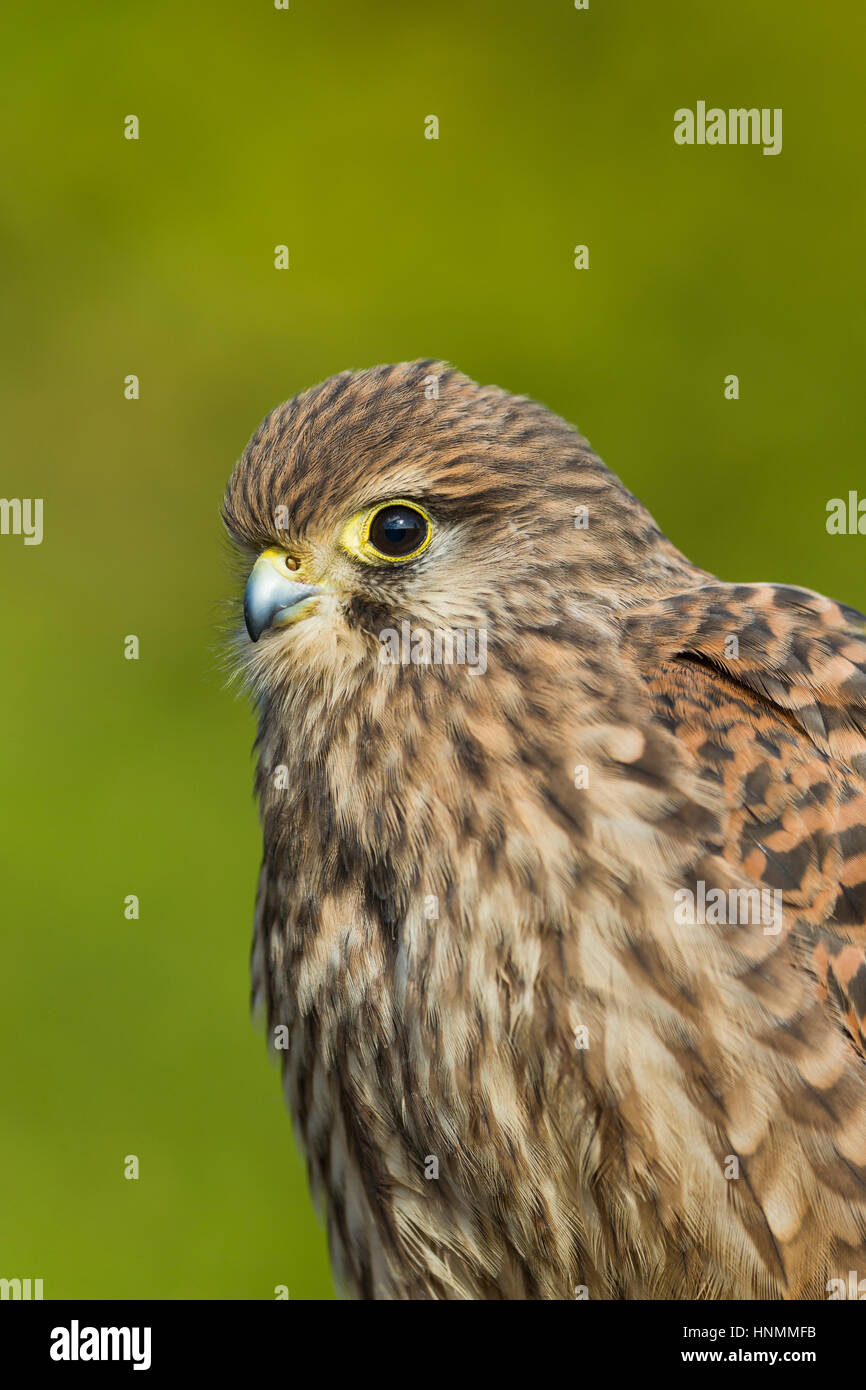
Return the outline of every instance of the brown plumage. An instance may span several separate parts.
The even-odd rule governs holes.
[[[237,647],[259,710],[257,773],[265,847],[253,941],[253,986],[279,1042],[287,1097],[327,1221],[337,1285],[364,1298],[574,1298],[827,1297],[828,1280],[866,1271],[866,618],[806,590],[768,584],[726,585],[688,563],[573,428],[531,401],[475,384],[443,364],[421,362],[340,375],[273,411],[254,436],[227,487],[224,519],[250,565],[263,550],[297,582],[326,586]],[[432,524],[432,540],[414,559],[378,563],[351,550],[346,523],[393,499],[420,505]],[[424,630],[484,630],[487,666],[383,661],[382,633],[406,623]],[[692,926],[680,920],[688,896],[717,905]],[[757,914],[758,888],[781,915]]]

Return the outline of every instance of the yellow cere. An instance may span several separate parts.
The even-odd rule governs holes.
[[[402,564],[419,556],[429,546],[433,532],[432,519],[425,509],[416,501],[398,497],[374,505],[356,514],[344,527],[340,537],[340,545],[355,558],[369,564]],[[378,550],[369,539],[370,530],[375,517],[384,509],[393,506],[404,506],[418,513],[427,522],[427,530],[423,543],[410,553],[398,556],[389,556]]]

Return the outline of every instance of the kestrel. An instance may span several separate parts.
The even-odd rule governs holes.
[[[358,1297],[392,1299],[827,1298],[835,1280],[866,1271],[866,618],[811,591],[768,583],[728,584],[690,564],[572,426],[528,399],[475,383],[443,363],[424,361],[338,375],[275,409],[256,432],[228,483],[223,516],[249,573],[237,650],[258,710],[257,776],[264,844],[252,950],[253,1000],[264,1005],[315,1196],[325,1212],[337,1287]]]

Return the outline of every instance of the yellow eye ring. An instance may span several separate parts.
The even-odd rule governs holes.
[[[344,528],[340,540],[344,549],[355,558],[369,564],[401,564],[416,558],[426,550],[432,540],[433,526],[431,517],[419,503],[405,498],[396,498],[376,504],[353,517]]]

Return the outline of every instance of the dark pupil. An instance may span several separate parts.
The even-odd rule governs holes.
[[[427,523],[424,517],[413,509],[400,505],[384,507],[374,518],[368,535],[374,546],[382,553],[391,556],[397,556],[410,554],[421,546],[426,536]]]

